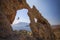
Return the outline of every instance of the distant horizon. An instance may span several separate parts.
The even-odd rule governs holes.
[[[60,6],[59,8],[60,3],[59,5],[59,0],[44,0],[46,1],[42,0],[37,0],[39,1],[35,0],[27,0],[27,2],[32,9],[32,7],[34,4],[39,11],[40,13],[41,11],[42,16],[47,19],[50,24],[53,25],[60,25],[60,10],[59,12],[60,8],[59,10]],[[15,19],[13,23],[14,24],[21,22],[23,22],[30,23],[30,22],[29,18],[27,14],[28,10],[27,9],[23,9],[21,10],[17,10],[17,14]],[[19,16],[19,20],[17,20],[18,18]]]
[[[11,24],[14,25],[21,23],[26,23],[30,24],[27,22],[19,22],[15,24]],[[52,25],[50,26],[59,25],[60,25],[60,24],[54,24]]]

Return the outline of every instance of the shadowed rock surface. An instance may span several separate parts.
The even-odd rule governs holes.
[[[3,13],[0,13],[0,36],[1,38],[5,38],[11,35],[12,31],[12,29],[10,23],[7,18]]]

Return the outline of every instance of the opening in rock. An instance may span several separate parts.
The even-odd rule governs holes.
[[[17,10],[17,13],[14,21],[12,25],[13,30],[25,30],[30,31],[30,29],[29,25],[30,21],[28,15],[27,14],[28,10],[27,9],[23,9],[21,10]]]
[[[37,19],[35,17],[34,19],[37,24]]]

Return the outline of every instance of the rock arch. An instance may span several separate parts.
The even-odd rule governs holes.
[[[12,29],[10,24],[12,24],[13,21],[14,21],[14,18],[15,18],[16,12],[18,9],[22,9],[25,8],[29,10],[28,14],[30,18],[30,21],[31,21],[30,26],[34,37],[38,40],[42,39],[41,40],[52,40],[52,39],[55,40],[54,36],[53,36],[54,34],[53,33],[50,25],[49,22],[44,17],[41,16],[41,14],[39,12],[35,7],[34,5],[32,9],[29,7],[29,5],[26,3],[26,0],[0,0],[0,14],[1,16],[0,16],[0,29],[1,31],[0,31],[0,38],[1,40],[6,39],[8,36],[10,39],[9,40],[11,39],[9,36],[12,36],[13,33],[12,33]],[[37,19],[37,23],[36,24],[34,18],[36,18]],[[42,28],[42,31],[40,30]],[[41,33],[44,35],[41,35]],[[49,38],[47,39],[47,37]],[[35,13],[37,13],[35,14]],[[39,16],[37,17],[37,16]],[[47,33],[47,32],[49,32]],[[46,36],[46,35],[48,35]],[[25,39],[25,37],[24,38]],[[2,24],[3,24],[3,25]],[[3,30],[3,31],[2,31]],[[18,38],[18,37],[17,37]],[[2,39],[1,38],[2,38]],[[44,38],[44,39],[43,39]],[[7,39],[8,40],[8,39]],[[12,39],[13,40],[13,39]],[[16,40],[16,39],[15,39]],[[19,40],[19,39],[18,40]]]
[[[9,36],[12,32],[12,30],[11,25],[14,20],[14,19],[16,15],[16,11],[19,9],[27,8],[26,9],[30,6],[26,3],[26,0],[20,0],[22,1],[16,0],[0,0],[0,16],[1,14],[0,19],[0,38],[3,37],[1,38],[5,38]]]

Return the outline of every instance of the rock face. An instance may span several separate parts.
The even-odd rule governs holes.
[[[58,28],[58,25],[55,29],[54,27],[53,29],[55,36],[56,40],[60,40],[60,25]]]
[[[12,33],[12,29],[10,23],[7,18],[3,13],[0,13],[0,38],[5,38],[9,37]]]
[[[13,34],[13,32],[11,31],[13,31],[11,27],[11,25],[14,20],[16,13],[16,12],[18,9],[29,8],[27,7],[28,5],[26,2],[26,0],[0,0],[0,40],[15,40],[13,39],[18,40],[20,39],[17,37],[12,36]],[[16,38],[18,39],[15,39]]]
[[[10,22],[11,24],[13,22],[16,15],[16,11],[20,9],[27,8],[29,7],[27,3],[26,4],[26,0],[0,0],[0,13],[1,13],[5,14]]]
[[[29,18],[30,16],[30,22],[31,20],[30,26],[33,33],[33,35],[36,39],[41,40],[56,40],[54,38],[54,34],[49,23],[39,12],[35,7],[34,5],[33,7],[28,13]],[[35,20],[36,18],[37,22],[35,22]]]
[[[0,40],[55,40],[55,37],[57,36],[55,36],[53,31],[49,23],[41,14],[36,8],[34,5],[33,8],[30,8],[28,4],[27,5],[26,0],[0,0]],[[30,29],[31,27],[33,37],[32,37],[25,35],[18,35],[14,33],[13,32],[12,27],[11,29],[11,25],[15,18],[16,12],[17,10],[22,9],[24,8],[28,9],[28,15],[30,19]],[[36,18],[36,22],[35,20]],[[57,33],[56,32],[56,34],[57,34]],[[59,36],[59,38],[60,38],[60,37]]]

